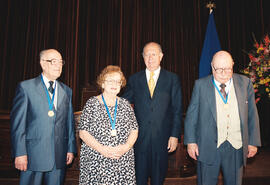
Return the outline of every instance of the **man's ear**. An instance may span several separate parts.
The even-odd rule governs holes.
[[[163,57],[163,53],[161,51],[159,55],[160,57],[160,61],[161,61]]]
[[[44,65],[44,61],[40,61],[40,65],[42,69],[43,70],[45,66]]]

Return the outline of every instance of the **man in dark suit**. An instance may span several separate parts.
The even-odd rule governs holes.
[[[197,164],[198,182],[199,185],[216,185],[218,180],[220,169],[222,169],[224,181],[224,185],[240,185],[242,182],[243,167],[246,163],[246,158],[253,157],[257,151],[257,146],[260,146],[259,120],[254,96],[254,91],[252,83],[247,77],[237,74],[233,74],[233,60],[230,54],[225,51],[219,51],[214,56],[211,64],[213,75],[197,80],[195,83],[191,100],[186,116],[185,122],[184,143],[187,144],[188,152],[193,159],[198,160]]]
[[[62,83],[56,80],[61,74],[64,62],[60,53],[53,49],[43,50],[40,54],[40,64],[43,71],[41,75],[35,78],[21,82],[17,87],[12,109],[11,114],[11,130],[12,154],[15,159],[15,167],[21,171],[20,180],[20,185],[41,185],[43,180],[46,185],[58,185],[63,184],[66,165],[71,163],[76,152],[76,143],[74,129],[74,122],[72,104],[72,93],[71,89]]]
[[[181,123],[181,91],[179,78],[176,75],[161,68],[160,65],[163,55],[162,50],[159,44],[151,42],[146,44],[143,50],[143,56],[146,67],[146,70],[141,71],[133,75],[129,78],[126,90],[123,97],[127,99],[130,103],[134,105],[135,114],[139,125],[139,135],[135,144],[136,180],[138,185],[146,185],[149,175],[151,178],[151,185],[162,185],[166,175],[168,163],[168,152],[172,152],[176,149],[180,135]]]

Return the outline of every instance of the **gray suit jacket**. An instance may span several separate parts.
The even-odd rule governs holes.
[[[56,163],[56,168],[62,168],[66,166],[66,158],[67,152],[76,153],[76,143],[74,129],[74,122],[72,104],[72,93],[71,89],[57,80],[58,89],[57,104],[57,110],[55,110],[55,116],[51,117],[48,116],[49,105],[48,104],[45,88],[41,80],[41,76],[36,77],[36,78],[24,81],[19,84],[16,90],[16,94],[14,99],[10,117],[11,117],[11,130],[12,152],[13,157],[28,155],[28,170],[37,171],[50,171]]]
[[[199,149],[199,153],[198,160],[206,163],[211,164],[215,161],[217,152],[217,126],[216,122],[217,116],[216,109],[215,88],[212,81],[213,77],[212,75],[203,78],[196,81],[194,87],[190,104],[187,112],[185,121],[184,142],[186,144],[192,143],[196,143]],[[260,137],[259,124],[259,120],[256,106],[255,102],[253,85],[250,80],[246,77],[242,75],[237,74],[233,74],[233,81],[236,95],[238,103],[239,114],[240,118],[241,130],[243,145],[243,156],[244,166],[246,163],[246,158],[248,150],[248,145],[259,146],[261,145]]]

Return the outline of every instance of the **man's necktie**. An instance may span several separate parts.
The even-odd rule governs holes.
[[[52,95],[54,91],[53,85],[55,83],[53,81],[49,81],[50,86],[49,86],[48,90]]]
[[[223,83],[221,84],[220,85],[221,89],[220,90],[221,93],[224,98],[225,99],[226,99],[226,95],[227,97],[225,89],[226,85]]]
[[[154,76],[154,72],[152,72],[151,71],[150,76],[148,83],[149,91],[152,99],[152,97],[154,92],[155,86],[155,84],[153,76]]]

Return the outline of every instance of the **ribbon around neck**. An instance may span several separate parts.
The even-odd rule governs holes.
[[[102,99],[106,109],[107,113],[109,117],[112,129],[113,130],[115,130],[116,117],[117,111],[117,97],[116,99],[115,106],[114,115],[114,119],[113,121],[107,105],[105,100],[103,96],[103,93],[102,95]]]
[[[52,111],[53,109],[53,105],[55,94],[56,88],[55,90],[56,86],[56,82],[55,85],[54,89],[55,89],[53,93],[52,97],[51,99],[48,91],[48,90],[46,86],[42,75],[41,76],[41,80],[45,89],[47,97],[47,99],[49,106],[49,110]]]

